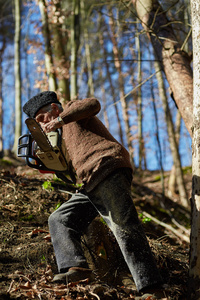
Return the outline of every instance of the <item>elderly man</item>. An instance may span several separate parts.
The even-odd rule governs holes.
[[[50,132],[62,127],[62,133],[68,154],[68,159],[76,172],[76,176],[82,181],[84,188],[83,192],[75,194],[65,203],[50,216],[49,221],[50,232],[59,272],[54,278],[55,281],[63,281],[68,282],[83,279],[88,277],[91,271],[89,268],[81,247],[81,236],[86,228],[99,213],[101,215],[113,233],[116,239],[135,282],[138,291],[148,291],[149,288],[161,286],[161,279],[141,224],[140,223],[131,196],[132,169],[128,152],[108,131],[96,116],[100,109],[100,104],[97,99],[92,98],[67,102],[63,110],[58,100],[55,92],[47,91],[39,94],[30,99],[23,107],[24,112],[30,117],[35,118],[37,122],[41,125],[45,132]]]

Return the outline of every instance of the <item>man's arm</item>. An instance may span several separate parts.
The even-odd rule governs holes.
[[[78,121],[84,119],[89,118],[95,115],[100,111],[101,107],[101,106],[98,100],[94,98],[88,98],[81,100],[69,101],[65,106],[64,111],[60,113],[58,119],[57,117],[48,123],[42,125],[44,131],[47,132],[53,131],[58,128],[62,127],[63,125],[74,121]]]
[[[81,100],[69,101],[66,105],[63,112],[59,115],[61,117],[65,124],[75,121],[77,121],[94,116],[95,115],[99,112],[101,108],[100,104],[98,100],[94,98],[88,98]]]

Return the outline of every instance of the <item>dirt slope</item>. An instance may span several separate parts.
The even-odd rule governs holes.
[[[111,232],[101,221],[96,220],[97,228],[93,225],[84,238],[84,245],[87,251],[92,249],[94,261],[92,267],[99,267],[95,270],[96,278],[95,282],[80,282],[66,286],[52,283],[52,275],[57,272],[53,250],[50,240],[47,221],[50,214],[71,196],[60,191],[64,189],[59,183],[54,181],[52,175],[42,175],[25,166],[3,166],[0,171],[0,299],[80,299],[134,299],[136,291],[128,271]],[[133,199],[137,209],[163,277],[169,287],[171,299],[187,299],[187,279],[189,246],[186,233],[173,224],[172,215],[183,228],[189,228],[189,211],[184,209],[178,202],[178,195],[174,195],[173,200],[162,196],[160,183],[156,177],[160,173],[154,172],[145,172],[143,178],[135,176],[133,184]],[[185,175],[187,181],[189,194],[190,192],[191,174]],[[48,189],[43,189],[43,182],[51,182]],[[148,214],[163,223],[159,224],[152,221]],[[170,227],[166,228],[165,223],[174,228],[175,232],[171,231]],[[102,229],[106,234],[106,238],[102,237]],[[99,243],[97,248],[95,244],[95,238]],[[186,241],[181,237],[186,236]],[[166,174],[166,185],[168,174]]]

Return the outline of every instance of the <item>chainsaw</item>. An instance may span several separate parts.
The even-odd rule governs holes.
[[[43,130],[39,123],[38,124],[34,118],[27,118],[25,122],[30,132],[31,133],[20,136],[18,140],[18,157],[22,157],[26,159],[26,162],[29,167],[37,169],[42,173],[55,173],[57,177],[61,179],[67,183],[71,185],[75,185],[76,179],[72,168],[66,160],[67,152],[65,145],[62,138],[62,129],[57,129],[56,131],[50,132],[46,134]]]

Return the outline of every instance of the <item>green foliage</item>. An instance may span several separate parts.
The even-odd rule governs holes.
[[[3,166],[11,166],[12,164],[12,162],[8,160],[4,159],[0,159],[0,165]]]
[[[101,216],[100,218],[100,223],[101,221],[104,225],[108,225],[107,224],[103,218]]]
[[[154,179],[153,182],[157,182],[161,180],[161,175],[157,175],[157,177],[156,175]],[[164,178],[166,177],[165,175]]]
[[[32,214],[28,216],[24,216],[20,218],[20,220],[25,221],[29,221],[33,220],[34,216]]]
[[[55,209],[56,211],[61,205],[60,201],[56,206]]]
[[[143,216],[142,212],[141,214],[139,214],[140,219],[141,218],[142,223],[146,224],[147,223],[152,221],[152,219],[148,217],[143,217]]]
[[[192,174],[192,167],[190,166],[186,166],[188,167],[184,167],[183,170],[183,174]]]
[[[44,263],[46,263],[46,259],[44,255],[41,257],[41,262]]]
[[[53,191],[54,189],[54,188],[51,183],[50,181],[45,181],[42,185],[43,189],[48,190],[49,190]]]

